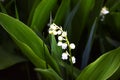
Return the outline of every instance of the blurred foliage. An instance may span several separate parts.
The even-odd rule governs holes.
[[[32,68],[25,72],[29,72],[35,67],[36,72],[33,76],[39,74],[41,76],[34,76],[39,79],[54,80],[58,78],[60,80],[63,78],[65,80],[70,80],[73,78],[79,80],[85,80],[89,78],[89,80],[118,80],[120,75],[120,48],[118,48],[120,45],[120,36],[119,38],[120,32],[120,0],[4,0],[0,0],[0,25],[3,27],[0,27],[0,70],[5,70],[10,67],[13,67],[21,63],[26,62],[26,64],[22,64],[25,68],[27,63],[32,64]],[[74,66],[74,73],[71,72],[71,68],[68,62],[65,62],[60,59],[62,50],[56,45],[57,41],[55,36],[48,35],[48,26],[52,22],[56,23],[58,26],[62,26],[64,30],[68,32],[68,37],[70,41],[76,44],[76,49],[72,53],[76,56],[77,60]],[[105,15],[103,21],[101,21],[100,11],[105,5],[111,13]],[[0,77],[3,80],[7,80],[2,78]],[[8,80],[13,80],[12,78]],[[32,77],[28,76],[29,77],[32,79]],[[90,74],[94,72],[94,74]],[[48,75],[45,74],[50,74]]]

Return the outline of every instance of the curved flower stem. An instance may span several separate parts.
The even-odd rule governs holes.
[[[64,38],[66,38],[66,42],[68,45],[68,49],[70,56],[70,60],[71,68],[72,78],[71,76],[72,79],[70,80],[73,80],[73,67],[72,56],[70,44],[67,37]]]

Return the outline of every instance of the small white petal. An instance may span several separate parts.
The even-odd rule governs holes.
[[[66,37],[67,36],[67,32],[63,31],[62,35],[60,36]]]
[[[63,32],[60,30],[58,30],[57,33],[59,35]]]
[[[65,43],[62,44],[62,49],[67,49],[67,44]]]
[[[62,41],[58,42],[57,46],[58,44],[58,46],[62,46],[62,42],[60,42]]]
[[[64,37],[60,36],[58,38],[59,41],[63,40],[63,38]]]
[[[73,64],[76,63],[76,59],[73,55],[72,57],[72,62]]]
[[[71,43],[70,46],[71,49],[75,49],[75,44],[73,43]]]
[[[68,54],[65,52],[66,53],[62,53],[62,58],[63,60],[67,60],[68,58]]]

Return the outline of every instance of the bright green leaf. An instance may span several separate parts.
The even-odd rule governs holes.
[[[29,46],[24,43],[23,43],[20,41],[16,39],[15,40],[15,41],[20,48],[23,52],[28,58],[36,67],[45,69],[46,68],[46,64],[44,60],[40,59],[41,58],[37,56]]]
[[[31,49],[32,49],[33,52],[42,59],[45,60],[46,60],[47,63],[59,73],[60,73],[59,67],[58,66],[54,59],[52,58],[49,52],[47,47],[41,39],[27,26],[18,20],[11,17],[5,14],[1,13],[0,14],[0,23],[3,27],[13,38],[13,39],[18,40],[22,43],[23,43],[25,47],[25,44],[27,48],[27,46]]]
[[[92,80],[105,80],[109,78],[109,77],[113,75],[120,66],[120,48],[117,48],[117,49],[110,51],[104,54],[100,57],[94,62],[87,66],[80,74],[76,80],[89,80],[87,79]]]

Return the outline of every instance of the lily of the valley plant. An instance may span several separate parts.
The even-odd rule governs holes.
[[[58,39],[58,41],[57,45],[61,47],[63,47],[61,48],[65,51],[62,53],[62,59],[64,60],[68,60],[68,58],[70,62],[74,64],[76,61],[75,57],[73,55],[72,57],[71,49],[75,49],[75,44],[74,43],[70,43],[67,37],[67,31],[63,31],[62,27],[57,26],[55,23],[52,23],[50,26],[49,30],[49,34],[56,35],[57,35]]]

